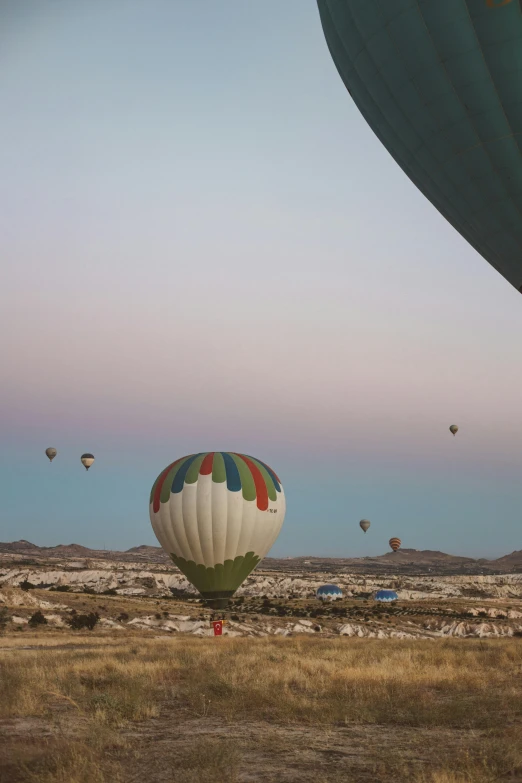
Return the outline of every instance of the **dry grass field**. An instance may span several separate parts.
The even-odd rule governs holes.
[[[484,783],[522,781],[522,639],[468,640],[401,640],[293,638],[155,638],[142,632],[120,639],[97,632],[16,633],[0,639],[0,783],[201,783],[293,782],[416,783]]]

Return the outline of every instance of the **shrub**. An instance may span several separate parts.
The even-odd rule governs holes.
[[[93,630],[100,618],[98,613],[93,612],[84,615],[74,614],[68,619],[68,623],[73,630],[80,630],[84,629]]]
[[[10,619],[7,608],[4,607],[0,609],[0,635],[4,632],[7,625]]]
[[[35,585],[31,583],[25,579],[24,581],[19,584],[19,586],[22,590],[26,591],[37,588],[37,585]]]
[[[36,627],[39,625],[47,624],[48,621],[40,610],[37,610],[31,617],[27,623],[32,627]]]
[[[171,596],[165,597],[166,598],[179,598],[187,600],[193,598],[193,594],[189,593],[187,590],[177,589],[179,588],[170,587]]]

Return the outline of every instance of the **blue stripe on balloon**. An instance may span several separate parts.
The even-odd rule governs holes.
[[[197,457],[201,456],[201,453],[192,456],[187,459],[186,460],[177,472],[174,478],[171,489],[171,493],[180,493],[183,488],[186,474],[189,468],[192,463]]]
[[[260,463],[267,471],[272,479],[274,483],[275,488],[277,492],[281,492],[281,487],[275,475],[268,465],[263,462],[257,458],[248,455],[244,455],[248,458],[256,461]]]
[[[225,452],[221,452],[225,464],[227,485],[227,489],[231,491],[240,491],[242,488],[239,471],[235,462],[231,456]]]

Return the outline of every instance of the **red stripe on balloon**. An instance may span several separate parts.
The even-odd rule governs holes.
[[[235,455],[239,457],[244,461],[250,470],[253,477],[256,490],[256,497],[257,507],[263,511],[268,509],[268,492],[265,481],[258,467],[249,459],[243,455],[237,454]]]
[[[160,507],[160,499],[162,487],[164,483],[166,477],[170,471],[180,460],[180,458],[171,464],[163,471],[158,480],[156,486],[153,498],[153,510],[156,514]]]
[[[213,465],[214,452],[209,452],[204,458],[199,471],[200,475],[208,475],[212,473]]]

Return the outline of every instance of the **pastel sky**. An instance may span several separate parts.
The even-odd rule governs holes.
[[[234,450],[259,456],[280,474],[288,499],[287,520],[271,554],[360,556],[384,553],[390,536],[400,536],[405,547],[491,557],[521,548],[522,448],[521,296],[479,256],[417,191],[373,135],[347,94],[327,50],[314,0],[128,0],[81,1],[8,0],[1,5],[0,102],[2,106],[0,216],[0,541],[27,539],[41,545],[69,543],[120,549],[155,541],[148,517],[149,488],[162,467],[180,455],[205,450]],[[95,453],[96,464],[87,474],[78,461],[83,451]],[[56,445],[60,454],[50,466],[43,449]],[[362,516],[373,522],[366,537],[357,526]],[[461,428],[455,439],[447,429],[454,422]]]

